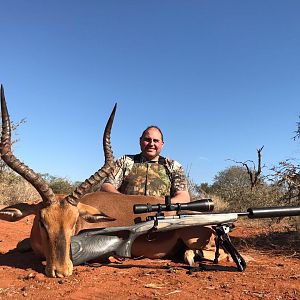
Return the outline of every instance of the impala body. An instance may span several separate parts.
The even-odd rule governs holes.
[[[42,200],[39,204],[20,203],[0,210],[0,219],[13,222],[32,214],[36,215],[32,228],[30,238],[31,246],[35,253],[46,259],[45,274],[50,277],[62,277],[71,275],[73,271],[73,266],[70,256],[70,243],[71,237],[84,229],[99,227],[134,225],[136,217],[133,213],[133,205],[137,203],[151,204],[164,203],[164,199],[146,196],[134,196],[101,192],[87,194],[91,187],[104,179],[114,167],[114,159],[110,142],[110,134],[116,107],[113,110],[105,128],[103,138],[103,146],[105,158],[105,163],[97,172],[75,189],[73,193],[67,196],[55,195],[46,182],[35,172],[16,158],[11,150],[11,127],[5,99],[3,86],[1,84],[1,96],[2,130],[0,149],[1,157],[6,164],[32,184],[41,196]],[[201,250],[207,258],[213,258],[214,248],[214,231],[209,227],[198,226],[187,228],[155,233],[154,240],[148,241],[145,236],[139,237],[134,243],[132,249],[132,256],[142,256],[150,258],[160,258],[174,255],[179,246],[179,242],[184,244],[186,249]],[[193,264],[193,255],[189,251],[186,257],[188,264]],[[143,214],[138,217],[144,218]]]

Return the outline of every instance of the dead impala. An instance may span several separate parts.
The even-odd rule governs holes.
[[[20,203],[5,208],[0,211],[0,219],[13,222],[17,221],[31,214],[36,214],[31,232],[30,239],[31,246],[36,254],[46,259],[45,274],[50,277],[62,277],[71,275],[73,271],[73,266],[70,256],[70,238],[84,229],[99,227],[126,226],[134,224],[135,218],[132,208],[135,203],[153,204],[164,203],[164,199],[156,197],[115,194],[103,192],[87,193],[93,186],[101,181],[107,176],[114,166],[114,160],[110,140],[110,134],[115,113],[115,106],[105,127],[103,138],[103,146],[105,158],[105,163],[97,172],[75,189],[73,193],[65,197],[55,195],[46,182],[35,172],[15,157],[11,149],[11,126],[2,84],[1,87],[2,134],[0,147],[2,160],[12,169],[33,185],[43,200],[37,204]],[[156,239],[149,242],[144,235],[140,237],[134,242],[132,249],[132,257],[141,256],[151,258],[160,258],[174,255],[178,249],[179,241],[183,242],[187,249],[199,250],[205,254],[211,254],[210,259],[214,253],[214,231],[209,227],[199,226],[195,227],[156,233]],[[193,265],[193,253],[186,252],[186,260]]]

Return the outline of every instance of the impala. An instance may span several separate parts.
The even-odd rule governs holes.
[[[5,98],[3,86],[1,84],[1,96],[2,130],[0,150],[2,160],[12,169],[33,185],[40,195],[42,200],[36,204],[20,203],[4,208],[0,211],[0,219],[13,222],[35,213],[35,217],[30,236],[30,244],[36,254],[46,259],[45,274],[50,277],[62,277],[71,275],[73,271],[73,266],[70,256],[70,243],[71,237],[84,229],[99,227],[124,226],[135,224],[135,217],[132,208],[135,203],[164,203],[164,199],[156,197],[142,196],[134,196],[102,192],[88,193],[93,186],[105,179],[114,167],[114,159],[110,141],[110,135],[116,108],[116,104],[106,124],[103,136],[103,145],[105,160],[104,165],[94,174],[77,187],[72,194],[65,196],[55,195],[43,178],[15,157],[11,149],[11,126]],[[156,240],[148,241],[145,236],[139,237],[134,243],[132,249],[132,256],[141,256],[151,258],[160,258],[174,255],[178,248],[180,240],[186,245],[186,249],[199,250],[203,253],[213,254],[214,248],[214,231],[209,227],[198,226],[198,227],[188,228],[156,233]],[[194,252],[186,251],[186,259],[189,264],[193,264]]]

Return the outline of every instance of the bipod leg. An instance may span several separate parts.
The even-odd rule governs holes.
[[[221,246],[225,251],[229,253],[233,260],[236,264],[238,271],[244,271],[246,268],[246,262],[232,243],[230,238],[228,234],[230,231],[230,226],[226,224],[214,226],[216,233],[217,237],[216,238],[216,250],[215,259],[216,263],[218,262],[219,252],[219,247]]]
[[[215,257],[213,263],[216,264],[218,264],[218,260],[220,255],[219,251],[221,243],[222,243],[221,235],[219,234],[218,233],[214,225],[213,227],[215,230],[217,234],[215,238],[215,246],[216,244]]]

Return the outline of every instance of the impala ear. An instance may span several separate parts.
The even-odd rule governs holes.
[[[81,217],[86,221],[90,223],[94,223],[106,221],[115,221],[116,219],[109,216],[100,211],[96,208],[89,205],[84,204],[79,202],[77,206],[78,208],[80,217]]]
[[[19,203],[14,205],[6,207],[0,210],[0,220],[6,220],[4,221],[14,222],[19,220],[25,217],[36,213],[41,207],[41,203],[33,204],[23,203]]]
[[[84,220],[90,223],[94,223],[106,221],[114,221],[117,219],[108,216],[103,213],[99,213],[101,214],[93,214],[95,215],[86,214],[80,215]]]

